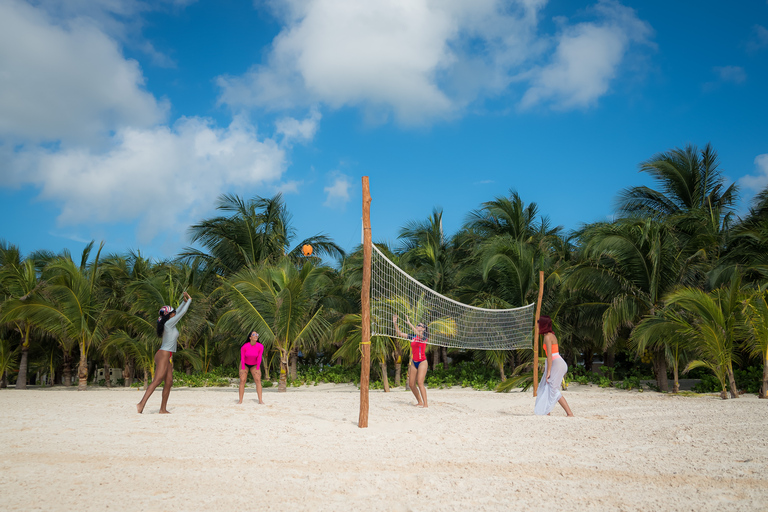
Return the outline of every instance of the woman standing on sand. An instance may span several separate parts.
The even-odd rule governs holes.
[[[173,381],[173,366],[171,362],[171,355],[176,352],[179,332],[175,326],[187,311],[191,302],[191,298],[188,293],[184,291],[182,304],[178,312],[170,306],[164,306],[160,309],[157,324],[157,335],[162,338],[162,345],[155,355],[155,371],[154,378],[148,387],[143,398],[137,405],[137,412],[142,413],[148,400],[160,382],[165,381],[162,394],[160,414],[168,414],[167,403]]]
[[[239,400],[238,404],[242,404],[244,395],[245,385],[247,381],[248,371],[252,374],[256,385],[258,400],[258,404],[263,404],[262,397],[261,370],[260,369],[264,347],[258,340],[260,335],[254,331],[249,334],[246,341],[241,348],[241,360],[239,374],[240,379],[239,392]]]
[[[409,386],[417,400],[417,406],[426,408],[428,407],[426,390],[424,383],[428,367],[425,353],[428,337],[428,328],[424,323],[420,322],[414,327],[407,317],[406,321],[410,327],[417,335],[412,336],[400,331],[397,322],[398,318],[397,314],[392,316],[395,332],[397,336],[411,340],[411,362],[408,373]]]
[[[550,317],[542,315],[538,321],[539,333],[544,335],[544,348],[546,355],[545,371],[538,386],[534,412],[538,415],[549,415],[557,402],[561,405],[568,416],[574,416],[560,390],[561,384],[568,368],[567,364],[559,354],[558,342],[552,328],[552,321]]]

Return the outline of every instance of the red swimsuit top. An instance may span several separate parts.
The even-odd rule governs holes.
[[[412,358],[414,362],[420,362],[426,359],[425,351],[426,347],[426,343],[424,339],[418,336],[411,336],[411,344]]]

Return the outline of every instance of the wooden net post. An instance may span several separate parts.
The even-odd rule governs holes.
[[[533,363],[533,396],[537,397],[538,377],[538,365],[539,343],[539,330],[538,321],[540,317],[542,299],[543,297],[543,292],[544,272],[539,270],[539,287],[538,298],[535,316],[534,332]]]
[[[370,292],[371,270],[372,244],[370,217],[370,206],[371,200],[368,176],[363,176],[362,180],[363,190],[363,274],[361,296],[362,316],[361,320],[362,334],[361,346],[362,352],[362,358],[360,384],[360,399],[359,428],[368,428],[370,356],[370,340],[371,336],[370,321]]]

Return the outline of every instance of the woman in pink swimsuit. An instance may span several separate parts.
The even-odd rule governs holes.
[[[262,390],[260,366],[262,361],[264,347],[258,340],[260,335],[254,331],[249,334],[246,341],[241,348],[241,358],[239,374],[240,379],[239,390],[239,400],[238,404],[242,404],[249,370],[256,384],[258,403],[263,405],[262,396]]]
[[[420,322],[414,327],[407,317],[406,321],[409,326],[416,334],[415,336],[410,336],[400,330],[397,323],[398,315],[393,315],[393,321],[395,332],[397,336],[411,340],[411,363],[409,367],[408,377],[410,388],[417,400],[417,406],[428,408],[426,388],[424,383],[428,367],[428,363],[425,353],[428,337],[428,328],[425,323]]]

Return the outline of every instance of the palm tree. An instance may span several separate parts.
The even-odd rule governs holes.
[[[722,398],[726,398],[726,385],[730,392],[731,398],[738,398],[739,394],[735,382],[733,371],[733,363],[739,360],[737,349],[738,344],[747,337],[746,328],[742,313],[744,294],[741,289],[740,276],[735,275],[729,286],[719,288],[708,293],[696,288],[683,287],[669,294],[666,298],[668,305],[680,307],[691,315],[681,315],[673,319],[680,325],[679,334],[689,337],[699,358],[689,362],[684,372],[699,367],[709,368],[720,381]]]
[[[400,230],[398,237],[401,241],[400,255],[400,262],[404,269],[409,272],[418,280],[439,294],[446,296],[451,296],[458,283],[459,268],[454,258],[456,251],[455,241],[446,236],[442,227],[442,211],[435,209],[430,217],[425,221],[418,222],[414,221],[410,222]],[[438,360],[442,359],[444,365],[448,364],[447,347],[440,347],[433,352],[433,369],[437,366]]]
[[[203,252],[193,248],[187,248],[180,256],[185,259],[202,258],[215,273],[225,276],[229,276],[247,266],[254,266],[266,261],[274,263],[289,254],[297,261],[303,258],[301,247],[307,244],[312,245],[315,255],[321,256],[342,257],[345,252],[329,238],[322,234],[307,238],[291,248],[291,244],[295,236],[295,229],[291,223],[291,217],[280,193],[269,199],[258,197],[246,201],[234,194],[220,196],[217,208],[228,215],[206,219],[190,228],[193,243],[200,243],[208,252]]]
[[[566,285],[572,290],[585,290],[598,298],[604,310],[602,314],[603,331],[606,345],[611,345],[623,329],[633,329],[643,318],[653,315],[662,308],[665,295],[680,283],[686,282],[688,268],[674,232],[668,225],[650,218],[642,219],[620,219],[612,223],[597,223],[586,227],[580,234],[582,245],[582,261],[574,266],[565,278]],[[658,386],[663,392],[668,390],[666,359],[664,352],[657,349],[655,353],[654,368]]]
[[[687,335],[691,319],[686,317],[686,312],[667,306],[655,315],[646,317],[635,327],[630,336],[631,345],[639,355],[649,349],[653,351],[663,351],[668,362],[672,364],[673,376],[673,393],[679,393],[679,375],[681,364],[685,363],[689,356],[689,351],[693,348],[691,340]]]
[[[660,190],[643,187],[632,187],[621,192],[617,205],[619,216],[649,218],[668,223],[676,232],[681,246],[688,257],[696,256],[694,267],[698,267],[700,280],[717,263],[721,253],[728,244],[729,229],[732,223],[738,188],[734,183],[726,187],[726,181],[719,168],[718,156],[711,144],[707,144],[700,152],[695,145],[689,145],[682,149],[676,149],[655,155],[640,165],[640,171],[650,174],[659,185]]]
[[[3,337],[4,338],[0,338],[0,388],[6,388],[8,384],[7,375],[9,371],[13,371],[18,369],[18,358],[21,347],[20,345],[13,349],[9,340]]]
[[[349,314],[339,323],[333,333],[333,340],[342,346],[334,353],[333,358],[341,358],[348,363],[359,363],[361,359],[360,349],[362,340],[361,314]],[[379,362],[382,380],[385,393],[390,391],[388,378],[387,359],[393,352],[399,340],[386,336],[371,336],[371,357]]]
[[[760,358],[763,364],[763,378],[760,393],[761,398],[768,398],[768,290],[765,286],[749,294],[745,302],[743,312],[749,327],[749,333],[746,343],[746,347],[751,356]]]
[[[274,264],[260,267],[246,267],[226,280],[220,290],[230,302],[230,309],[221,316],[216,327],[216,331],[246,332],[255,328],[260,334],[260,339],[265,345],[265,352],[271,344],[280,352],[280,375],[278,391],[285,392],[287,388],[287,377],[289,357],[294,348],[300,346],[308,347],[321,341],[331,328],[322,314],[323,308],[317,304],[324,290],[331,285],[327,269],[323,267],[316,267],[312,261],[307,261],[299,268],[291,258],[286,257]]]
[[[25,321],[34,323],[44,330],[62,339],[72,339],[78,344],[80,355],[78,371],[79,384],[78,389],[83,390],[87,389],[88,370],[87,366],[88,354],[91,347],[96,346],[107,337],[107,307],[98,285],[101,272],[99,257],[103,244],[101,244],[94,261],[90,264],[86,264],[93,242],[84,249],[80,266],[76,265],[70,257],[59,257],[46,265],[47,284],[46,291],[47,298],[30,298],[26,300],[14,300],[4,311],[3,318],[7,321]]]
[[[38,300],[46,282],[40,278],[40,273],[32,258],[22,259],[19,248],[0,240],[0,288],[4,297],[2,309],[4,313],[17,304]],[[3,318],[8,318],[18,332],[21,338],[19,372],[16,384],[16,389],[26,389],[27,381],[27,373],[30,345],[33,339],[34,331],[34,322],[23,319],[12,320],[4,314]]]

